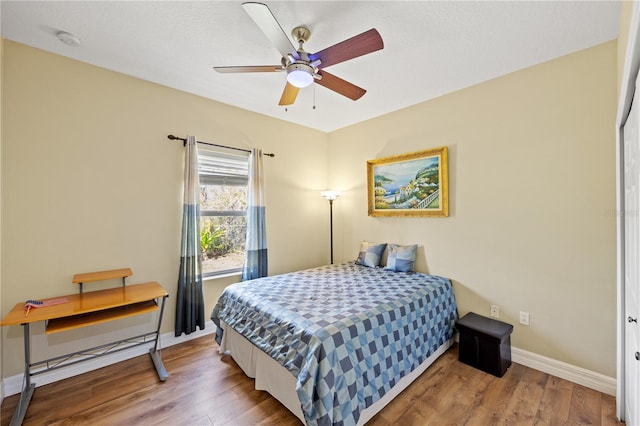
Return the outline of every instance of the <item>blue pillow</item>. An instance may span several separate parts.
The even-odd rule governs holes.
[[[399,272],[413,272],[417,249],[418,245],[412,245],[404,246],[393,244],[389,244],[387,263],[384,269]]]
[[[375,267],[379,266],[381,258],[387,244],[385,243],[375,243],[364,241],[361,244],[358,257],[354,263],[364,266],[371,267]]]

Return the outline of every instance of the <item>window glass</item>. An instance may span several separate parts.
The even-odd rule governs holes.
[[[247,156],[232,155],[199,149],[200,189],[200,208],[201,212],[200,231],[200,243],[203,259],[203,276],[208,276],[241,271],[243,266],[245,253],[248,165],[248,160]]]

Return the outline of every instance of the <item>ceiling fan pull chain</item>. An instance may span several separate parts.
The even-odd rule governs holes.
[[[316,108],[316,87],[317,86],[313,85],[313,108],[311,109],[315,110]]]

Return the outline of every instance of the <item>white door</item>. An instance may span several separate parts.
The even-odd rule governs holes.
[[[639,297],[640,277],[640,129],[640,104],[638,84],[639,79],[636,84],[635,98],[627,121],[624,126],[624,208],[625,274],[624,278],[625,294],[625,315],[627,319],[625,326],[625,415],[626,424],[630,426],[640,426],[640,324],[640,301]]]

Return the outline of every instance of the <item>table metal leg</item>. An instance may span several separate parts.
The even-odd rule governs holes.
[[[25,416],[36,385],[31,383],[30,360],[30,338],[29,323],[23,323],[24,342],[25,366],[24,387],[21,392],[20,399],[10,423],[10,426],[17,426],[21,425]]]
[[[149,350],[149,352],[155,367],[158,375],[161,381],[165,381],[168,377],[168,373],[163,364],[162,360],[158,351],[158,347],[160,332],[161,324],[165,305],[166,297],[163,296],[160,310],[156,332],[155,339],[154,347]]]

